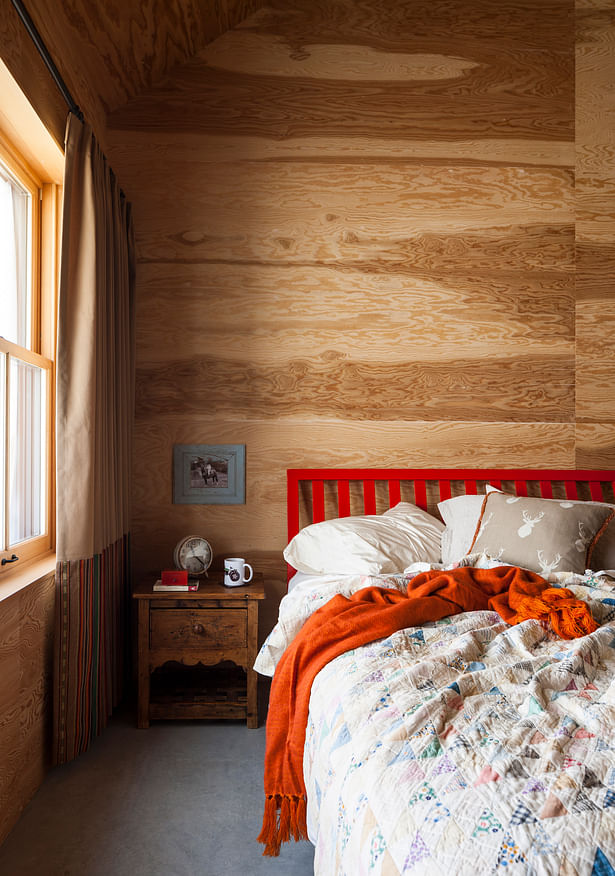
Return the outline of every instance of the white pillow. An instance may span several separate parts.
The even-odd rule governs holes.
[[[368,515],[333,519],[305,527],[293,538],[284,551],[284,558],[295,570],[315,574],[382,574],[401,573],[408,565],[420,559],[430,563],[440,561],[441,537],[444,526],[438,519],[412,504],[401,502],[381,515]]]
[[[460,495],[438,503],[438,508],[446,527],[442,537],[442,563],[446,566],[459,562],[468,552],[474,538],[485,495]]]

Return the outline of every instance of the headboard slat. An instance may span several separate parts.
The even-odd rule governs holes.
[[[345,517],[350,516],[350,503],[349,484],[349,480],[345,479],[340,479],[338,482],[338,517]]]
[[[553,495],[552,486],[551,481],[540,480],[540,491],[543,498],[551,499]]]
[[[450,480],[443,480],[438,480],[439,500],[440,502],[448,500],[451,496],[451,485]]]
[[[603,500],[603,494],[601,486],[599,482],[591,481],[589,483],[590,490],[590,494],[593,501],[602,502]]]
[[[417,479],[415,482],[415,504],[424,510],[427,510],[426,481]]]
[[[399,479],[393,479],[389,481],[389,503],[390,507],[393,507],[401,501],[401,485]]]
[[[312,480],[312,522],[317,523],[325,520],[324,486],[324,480]]]
[[[566,497],[569,499],[576,500],[578,499],[578,492],[577,483],[573,481],[566,481],[565,484]]]

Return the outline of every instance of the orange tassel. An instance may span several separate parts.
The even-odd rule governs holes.
[[[296,840],[307,840],[309,839],[308,835],[306,813],[306,798],[302,796],[298,798],[298,801],[296,811],[296,819],[298,835],[294,835]]]
[[[306,799],[302,796],[276,795],[270,795],[266,797],[262,828],[257,840],[265,846],[263,856],[278,856],[282,842],[288,842],[292,834],[294,840],[308,839],[306,819]]]
[[[516,608],[515,623],[528,619],[546,620],[561,638],[570,639],[586,635],[598,629],[598,625],[593,618],[586,604],[576,599],[571,591],[565,588],[546,588],[539,597],[526,597],[521,600]]]
[[[290,838],[291,806],[291,797],[284,795],[281,801],[279,822],[279,826],[278,830],[280,842],[288,842]]]
[[[279,855],[280,844],[277,840],[278,833],[277,828],[277,810],[279,797],[276,795],[267,795],[265,802],[263,821],[261,831],[257,839],[261,843],[266,845],[262,855],[273,856]]]

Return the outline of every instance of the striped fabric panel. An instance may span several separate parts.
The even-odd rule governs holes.
[[[56,631],[57,641],[54,686],[54,730],[53,755],[55,764],[68,762],[87,750],[90,743],[104,728],[112,711],[122,696],[127,650],[128,626],[127,622],[130,591],[129,535],[125,535],[98,555],[84,560],[58,563],[56,569]]]

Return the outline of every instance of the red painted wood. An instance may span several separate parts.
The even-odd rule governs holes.
[[[589,482],[590,490],[590,494],[593,501],[600,502],[604,501],[602,488],[599,482],[591,481]]]
[[[324,521],[325,517],[324,488],[324,481],[312,479],[312,521],[316,523]]]
[[[415,504],[424,510],[427,510],[426,485],[426,480],[415,480],[415,485],[414,489],[415,497]]]
[[[346,478],[338,481],[338,517],[345,517],[350,516],[350,505],[349,486],[349,482]]]
[[[316,479],[337,481],[342,477],[352,480],[364,480],[368,479],[388,481],[393,478],[408,481],[418,477],[428,480],[437,480],[441,478],[449,480],[462,480],[466,479],[491,480],[491,478],[499,478],[505,480],[524,480],[539,481],[544,478],[553,481],[615,481],[615,470],[535,469],[439,469],[377,468],[373,469],[351,468],[329,469],[305,468],[307,469],[289,469],[288,474],[299,480],[309,480]]]
[[[441,479],[438,481],[439,491],[439,501],[441,502],[447,500],[451,497],[451,484],[449,479]]]
[[[365,513],[376,513],[375,490],[375,480],[384,481],[388,484],[390,506],[397,503],[401,495],[401,482],[413,482],[417,505],[426,506],[426,482],[438,481],[440,502],[451,497],[451,481],[464,481],[466,494],[477,494],[477,481],[490,483],[501,489],[502,480],[515,483],[518,495],[527,495],[528,483],[538,483],[542,497],[552,498],[552,482],[563,482],[567,498],[578,499],[578,483],[588,483],[593,501],[603,501],[603,485],[607,483],[615,491],[615,470],[521,469],[291,469],[287,471],[287,516],[289,541],[299,530],[299,483],[306,480],[312,482],[313,500],[313,520],[319,522],[325,519],[324,492],[324,483],[328,481],[336,483],[338,492],[338,516],[350,515],[349,486],[352,481],[363,481]],[[289,567],[289,576],[295,571]]]
[[[401,501],[401,487],[399,479],[394,479],[389,481],[389,507],[393,507]]]
[[[578,498],[578,494],[577,483],[573,481],[567,481],[565,484],[566,495],[568,499],[577,500]]]
[[[298,485],[300,478],[298,474],[288,470],[287,475],[287,530],[288,542],[299,530],[299,508]]]

